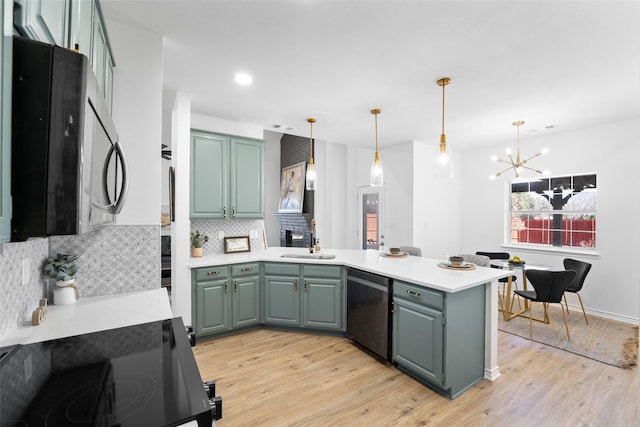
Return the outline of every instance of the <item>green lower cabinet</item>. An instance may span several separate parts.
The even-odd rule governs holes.
[[[273,276],[265,276],[265,323],[270,324],[293,326],[300,326],[300,306],[299,281],[299,277]]]
[[[264,321],[268,324],[329,330],[343,330],[344,321],[342,268],[338,266],[327,266],[265,263],[265,316]]]
[[[258,324],[260,320],[260,289],[259,285],[260,281],[259,276],[245,277],[237,279],[233,279],[232,310],[232,328],[239,328]]]
[[[229,322],[230,306],[230,295],[228,292],[228,279],[222,279],[213,281],[198,283],[196,285],[196,335],[222,332],[228,330],[230,326]]]
[[[395,312],[394,314],[392,356],[393,360],[403,367],[414,372],[424,378],[436,383],[442,384],[443,368],[443,316],[441,312],[399,298],[394,301]]]
[[[453,399],[484,377],[485,299],[485,289],[481,285],[464,291],[453,293],[445,293],[395,280],[394,285],[394,299],[392,359],[401,369]]]
[[[330,330],[342,330],[342,279],[305,278],[303,282],[303,291],[302,295],[303,301],[303,314],[302,327],[318,328]]]
[[[193,269],[192,275],[195,291],[194,309],[195,329],[197,335],[215,334],[230,330],[260,324],[260,286],[259,263],[253,263],[229,266]]]

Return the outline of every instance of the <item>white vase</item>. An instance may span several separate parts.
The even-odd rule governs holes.
[[[67,281],[56,281],[56,287],[53,291],[53,303],[56,305],[63,305],[68,304],[75,303],[77,299],[76,294],[76,289],[74,286],[74,279]]]

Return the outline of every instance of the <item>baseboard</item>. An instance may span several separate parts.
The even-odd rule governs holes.
[[[498,367],[496,367],[492,369],[485,368],[484,373],[484,378],[490,381],[494,381],[499,378],[501,374]]]
[[[628,316],[624,316],[617,314],[604,311],[596,310],[585,308],[587,315],[592,315],[606,319],[618,321],[635,325],[639,325],[639,319]],[[571,312],[575,311],[582,314],[582,310],[580,306],[572,304],[568,304],[569,308]]]

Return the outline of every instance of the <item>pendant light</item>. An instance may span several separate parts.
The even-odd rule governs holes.
[[[519,132],[520,126],[526,122],[520,120],[512,123],[512,125],[517,127],[517,143],[516,160],[511,156],[512,152],[510,148],[505,149],[508,160],[500,159],[496,156],[491,157],[493,161],[510,164],[507,168],[488,177],[493,180],[507,171],[513,169],[516,177],[519,177],[519,173],[524,169],[530,170],[540,174],[549,175],[549,171],[542,171],[526,166],[527,162],[532,159],[547,153],[548,149],[543,149],[539,152],[521,161],[519,139]]]
[[[308,118],[307,121],[310,125],[310,155],[306,173],[306,190],[317,190],[317,174],[314,168],[313,151],[313,124],[317,120],[314,118]]]
[[[436,174],[444,174],[448,172],[450,178],[453,178],[452,157],[450,152],[447,148],[446,136],[444,127],[445,119],[445,86],[449,85],[451,81],[450,77],[445,77],[438,80],[437,81],[438,86],[442,87],[442,119],[441,123],[442,129],[440,138],[439,153],[436,162]]]
[[[381,113],[381,109],[372,109],[371,112],[375,118],[375,142],[376,146],[373,164],[372,165],[370,177],[370,186],[375,187],[380,187],[384,185],[383,176],[383,170],[378,150],[378,126],[377,115]]]

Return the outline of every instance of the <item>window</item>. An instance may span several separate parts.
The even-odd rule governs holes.
[[[507,217],[509,222],[508,229],[510,233],[508,242],[516,244],[569,248],[596,249],[596,200],[597,190],[595,174],[585,174],[512,181],[510,191],[510,211]]]

